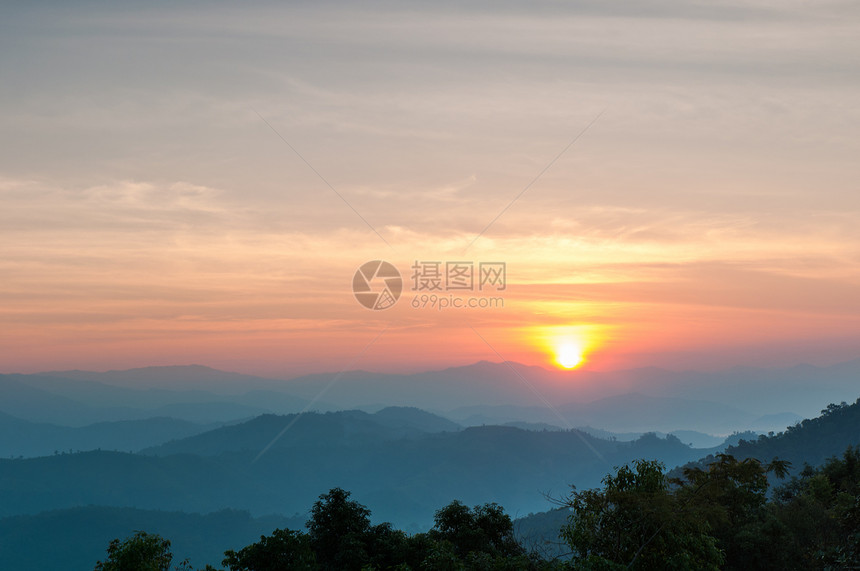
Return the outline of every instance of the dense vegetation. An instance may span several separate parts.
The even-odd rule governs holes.
[[[705,468],[687,467],[682,478],[670,478],[659,461],[640,460],[621,467],[605,477],[601,488],[574,492],[562,501],[570,513],[559,534],[568,547],[567,556],[548,559],[524,547],[514,536],[511,518],[496,504],[468,507],[456,501],[436,512],[435,524],[429,532],[409,535],[386,524],[371,525],[369,510],[340,488],[333,489],[314,504],[305,532],[283,528],[239,550],[227,550],[222,565],[231,571],[436,569],[537,570],[566,569],[586,570],[657,569],[848,569],[860,566],[860,449],[851,447],[839,458],[832,458],[819,468],[807,467],[768,497],[768,476],[785,477],[789,463],[775,459],[768,463],[722,455]],[[97,571],[128,569],[191,569],[187,560],[172,568],[169,541],[141,532],[125,540],[111,542],[106,560],[95,565]]]
[[[799,422],[778,434],[761,435],[756,439],[746,439],[728,447],[723,451],[739,459],[752,458],[769,458],[778,457],[792,463],[798,470],[807,464],[814,466],[818,466],[831,457],[840,455],[847,447],[860,445],[860,398],[854,403],[829,404],[822,412],[820,416]],[[710,454],[695,464],[701,468],[714,461],[715,457]]]

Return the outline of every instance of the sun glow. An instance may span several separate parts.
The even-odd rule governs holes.
[[[581,345],[572,341],[568,341],[560,343],[556,350],[556,362],[566,369],[571,369],[576,367],[582,363],[584,359],[583,350]]]
[[[579,368],[590,362],[592,353],[599,350],[606,342],[608,331],[605,326],[589,323],[583,323],[575,325],[535,326],[526,330],[528,340],[539,352],[548,357],[548,361],[557,367],[569,370]]]

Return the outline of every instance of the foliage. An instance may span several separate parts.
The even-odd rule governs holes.
[[[686,510],[682,498],[670,491],[669,482],[659,461],[635,461],[633,467],[623,466],[603,479],[604,489],[574,492],[566,503],[573,511],[562,535],[573,550],[573,568],[590,570],[623,568],[644,569],[718,569],[723,560],[714,538],[708,534],[708,527]]]
[[[470,509],[459,501],[455,501],[436,512],[434,529],[430,531],[430,537],[437,541],[449,542],[459,557],[463,558],[472,553],[483,553],[505,557],[521,555],[525,552],[513,536],[513,525],[510,518],[499,505],[492,503]]]
[[[100,561],[96,563],[94,571],[170,571],[173,557],[170,547],[170,541],[155,534],[149,534],[143,531],[137,531],[133,536],[121,541],[117,539],[112,540],[107,550],[108,557],[104,562]],[[188,564],[186,560],[175,569],[188,569]]]
[[[840,458],[832,458],[819,468],[805,467],[801,474],[776,490],[774,503],[772,509],[775,517],[789,531],[792,541],[785,544],[798,568],[839,569],[860,567],[860,447],[849,447]]]
[[[830,405],[821,416],[775,436],[759,438],[756,442],[742,441],[728,452],[668,474],[658,460],[638,460],[620,467],[604,477],[600,488],[571,492],[559,513],[569,516],[560,533],[571,552],[570,560],[543,559],[525,549],[515,536],[511,519],[497,503],[470,507],[456,500],[436,512],[432,530],[410,536],[387,523],[372,525],[369,510],[340,488],[334,488],[314,503],[306,532],[282,528],[237,551],[228,550],[222,563],[232,571],[307,570],[519,570],[570,569],[600,571],[627,569],[860,569],[860,448],[849,446],[840,457],[831,457],[814,468],[808,464],[796,476],[774,490],[770,485],[788,475],[791,462],[776,459],[764,464],[751,453],[771,450],[788,451],[790,459],[815,457],[856,435],[859,404]],[[107,560],[96,565],[96,571],[126,569],[169,570],[173,558],[169,541],[142,531],[123,541],[111,541]],[[833,435],[832,442],[816,440],[820,435]],[[190,569],[186,560],[178,568]]]
[[[260,541],[245,547],[238,551],[231,550],[225,551],[225,558],[222,563],[232,571],[288,571],[311,570],[317,568],[315,556],[306,535],[289,529],[276,529],[271,536],[261,536]]]
[[[371,525],[369,509],[350,498],[350,493],[340,488],[335,488],[320,497],[312,509],[306,533],[290,530],[277,530],[271,535],[238,551],[226,551],[223,563],[231,571],[318,570],[460,570],[513,570],[550,568],[550,564],[530,555],[514,538],[512,521],[499,505],[489,504],[469,508],[457,500],[436,512],[434,528],[427,532],[410,536],[386,523]]]
[[[766,465],[751,457],[740,461],[728,454],[722,454],[704,470],[694,467],[684,469],[684,480],[676,481],[679,486],[676,494],[686,505],[685,510],[700,521],[705,522],[725,557],[724,569],[746,569],[778,566],[785,569],[785,552],[777,548],[785,539],[785,531],[767,510],[768,475],[772,473],[775,478],[784,478],[789,466],[787,462],[775,459]]]
[[[820,416],[802,421],[777,434],[761,435],[755,440],[742,440],[726,449],[725,453],[740,460],[750,458],[782,458],[799,467],[809,464],[818,467],[832,457],[840,455],[850,446],[860,445],[860,398],[854,403],[831,404],[821,411]],[[703,469],[718,458],[708,456],[694,464]]]
[[[436,512],[432,530],[410,536],[386,523],[371,525],[370,511],[339,487],[321,495],[312,508],[306,533],[282,528],[237,551],[227,550],[222,564],[231,571],[352,570],[360,571],[477,570],[496,571],[568,569],[595,571],[630,569],[781,569],[785,570],[860,568],[860,448],[851,448],[817,468],[808,467],[768,496],[770,477],[784,477],[790,465],[778,459],[766,464],[750,458],[740,460],[723,453],[705,468],[687,467],[680,478],[668,477],[661,462],[643,459],[620,467],[604,478],[602,488],[572,492],[562,508],[570,515],[560,534],[573,552],[570,561],[546,560],[526,550],[514,536],[511,518],[495,503],[469,507],[456,500]],[[166,571],[172,568],[170,542],[158,535],[139,532],[124,540],[111,541],[107,559],[96,564],[96,571]],[[176,569],[191,570],[187,560]]]

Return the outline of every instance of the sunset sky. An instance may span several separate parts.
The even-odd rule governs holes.
[[[0,373],[196,363],[271,377],[340,370],[409,371],[504,359],[551,367],[564,342],[579,346],[585,367],[602,370],[650,366],[699,369],[833,363],[860,355],[860,3],[821,1],[478,2],[140,3],[12,3],[0,20]],[[415,261],[506,262],[504,308],[432,310],[412,308],[411,267]],[[358,304],[351,290],[355,269],[372,259],[388,260],[404,275],[404,294],[392,309],[371,311]]]

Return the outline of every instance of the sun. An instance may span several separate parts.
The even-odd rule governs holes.
[[[563,369],[570,370],[586,367],[590,368],[595,351],[600,351],[602,346],[606,343],[607,335],[606,328],[597,324],[583,323],[581,324],[540,326],[536,325],[526,330],[528,342],[542,355],[541,362],[545,364]]]
[[[559,345],[556,351],[556,362],[566,369],[572,369],[583,363],[583,350],[581,346],[576,343],[568,341]]]

